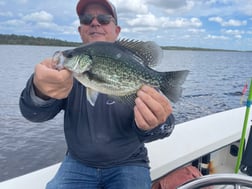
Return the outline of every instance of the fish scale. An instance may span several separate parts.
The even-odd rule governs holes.
[[[112,60],[108,59],[105,60],[101,57],[95,57],[94,56],[93,61],[92,73],[96,75],[100,78],[104,79],[107,85],[108,91],[105,93],[112,95],[124,96],[136,91],[137,89],[143,85],[143,83],[138,81],[145,81],[146,77],[145,80],[142,79],[140,74],[136,73],[136,71],[140,69],[138,68],[137,70],[136,66],[132,66],[135,64],[130,64],[130,67],[127,63],[128,66],[123,62],[118,61],[116,62]],[[116,89],[114,89],[115,87],[116,85]],[[147,73],[146,76],[148,76]]]

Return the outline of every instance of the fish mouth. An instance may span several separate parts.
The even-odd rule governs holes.
[[[65,58],[63,55],[63,52],[61,51],[56,51],[52,57],[53,64],[53,68],[58,70],[62,70],[64,67],[63,65]]]

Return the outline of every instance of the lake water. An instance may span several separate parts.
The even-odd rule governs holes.
[[[55,51],[60,50],[67,49],[67,47],[18,46],[0,45],[1,68],[0,71],[0,161],[0,181],[1,181],[33,171],[61,161],[65,154],[66,148],[63,131],[63,120],[62,113],[52,120],[44,123],[33,123],[26,120],[21,116],[18,105],[19,97],[21,92],[34,69],[34,66],[46,57],[51,57]],[[173,104],[174,108],[174,114],[178,123],[190,120],[214,113],[242,106],[246,103],[240,104],[241,92],[246,82],[248,82],[252,76],[252,53],[246,52],[223,52],[201,51],[164,51],[164,55],[163,62],[155,69],[164,71],[188,69],[190,72],[186,81],[183,86],[183,94],[179,102]],[[246,93],[245,99],[248,97]]]

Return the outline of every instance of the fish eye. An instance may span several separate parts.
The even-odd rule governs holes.
[[[73,51],[71,50],[65,50],[67,51],[63,51],[63,56],[67,58],[72,58],[73,56]]]
[[[67,57],[68,58],[72,58],[74,56],[71,54],[67,54],[66,58]]]

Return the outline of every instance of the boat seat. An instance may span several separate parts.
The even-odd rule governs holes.
[[[151,189],[172,189],[176,188],[181,185],[195,178],[202,176],[201,172],[195,167],[191,165],[186,165],[188,166],[181,167],[173,171],[159,179],[154,182]]]

